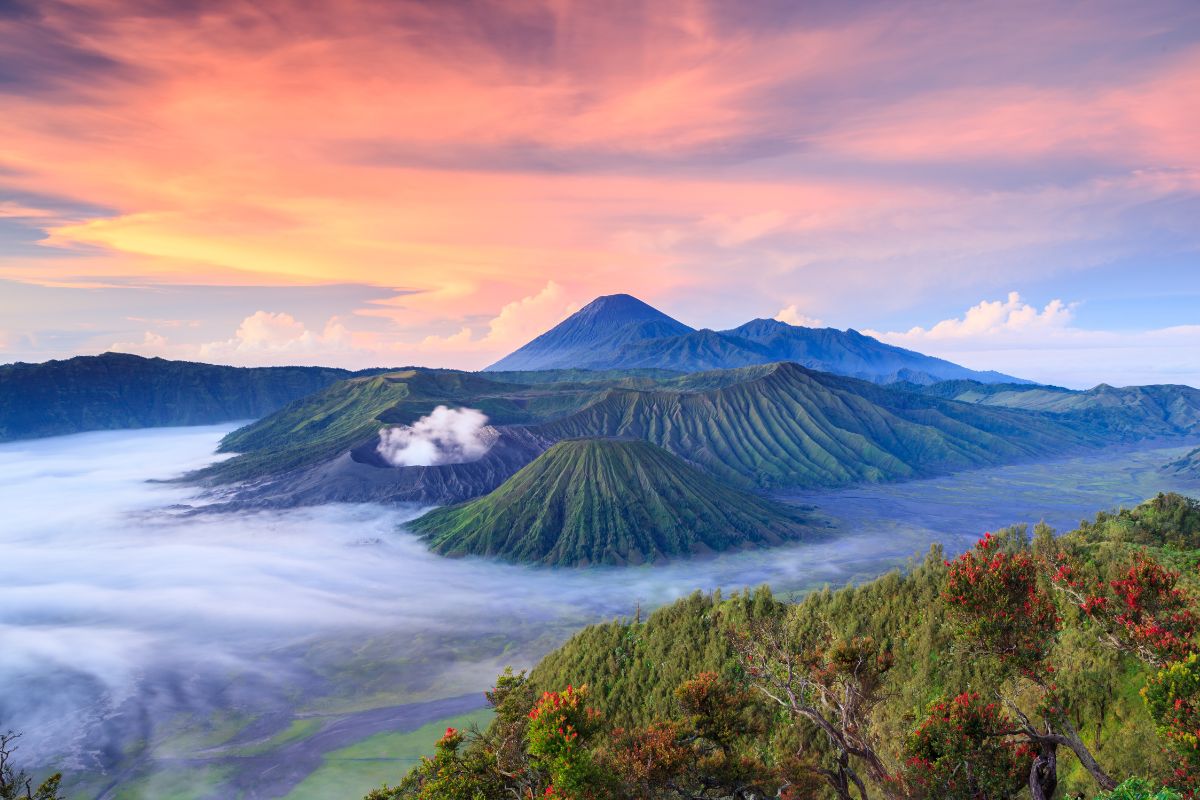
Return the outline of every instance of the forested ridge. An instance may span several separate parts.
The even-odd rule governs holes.
[[[244,368],[151,358],[119,353],[106,353],[36,364],[20,363],[0,365],[0,441],[63,435],[87,431],[206,424],[265,416],[292,402],[355,374],[343,369],[292,366]]]
[[[1136,508],[1101,514],[1060,538],[1044,525],[999,530],[953,561],[936,545],[922,560],[864,585],[818,591],[790,604],[763,588],[726,598],[698,593],[640,619],[618,620],[585,629],[526,674],[505,673],[489,696],[497,712],[487,731],[447,731],[428,760],[392,788],[379,789],[370,799],[543,797],[600,798],[958,798],[1195,798],[1200,776],[1200,663],[1196,655],[1200,585],[1200,503],[1177,495],[1162,495]]]

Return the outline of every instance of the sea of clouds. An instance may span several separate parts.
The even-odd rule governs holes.
[[[371,505],[333,505],[277,511],[193,514],[193,490],[166,480],[209,462],[227,426],[94,433],[0,445],[0,728],[26,730],[23,756],[81,769],[110,769],[132,741],[152,741],[170,725],[231,711],[279,714],[328,701],[370,703],[374,693],[436,697],[482,689],[506,662],[523,668],[583,624],[659,605],[698,589],[734,589],[768,582],[782,590],[868,578],[941,540],[959,549],[994,524],[1046,516],[1063,525],[1112,503],[1132,501],[1154,490],[1159,453],[1096,457],[1052,466],[1028,465],[929,481],[801,497],[840,515],[837,535],[774,549],[652,567],[588,570],[551,570],[434,555],[402,526],[422,509]],[[371,652],[368,672],[338,666]]]

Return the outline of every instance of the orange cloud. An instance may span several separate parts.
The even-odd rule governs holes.
[[[1119,209],[1197,185],[1197,106],[1200,54],[1192,43],[1130,57],[1130,70],[1058,76],[1055,59],[1064,51],[1093,53],[1143,22],[1098,14],[1086,23],[1043,10],[871,8],[829,16],[770,17],[756,7],[686,1],[625,5],[576,2],[393,3],[378,1],[173,5],[87,0],[69,7],[49,1],[32,17],[0,23],[27,75],[29,84],[5,97],[0,123],[0,187],[93,209],[62,214],[33,199],[0,203],[0,216],[40,229],[43,257],[0,253],[0,277],[57,286],[122,282],[292,285],[355,282],[414,292],[358,311],[393,327],[368,334],[352,316],[340,321],[357,349],[379,350],[369,336],[390,336],[408,346],[473,351],[507,342],[506,303],[539,321],[602,292],[631,291],[653,300],[698,287],[745,294],[767,314],[785,297],[856,292],[888,270],[911,270],[910,291],[996,268],[996,259],[972,265],[970,258],[1094,237],[1095,220],[1070,217],[1081,204]],[[973,171],[1063,155],[1096,159],[1101,165],[1066,188],[1040,171],[1029,187],[993,186]],[[1038,67],[1011,78],[1013,50]],[[922,169],[952,164],[955,180]],[[555,302],[525,303],[558,286]]]

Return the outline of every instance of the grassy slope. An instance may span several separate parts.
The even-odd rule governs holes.
[[[430,539],[433,549],[446,555],[482,555],[543,564],[571,565],[636,563],[754,544],[774,543],[797,536],[804,527],[794,509],[730,488],[660,448],[643,441],[586,439],[560,441],[490,494],[470,502],[430,512],[410,526]]]
[[[111,353],[36,364],[13,364],[0,366],[0,441],[66,434],[94,430],[204,424],[261,416],[353,374],[345,370],[309,367],[238,368]]]
[[[439,404],[480,408],[496,424],[527,424],[553,439],[600,437],[639,438],[658,444],[726,481],[760,488],[829,486],[903,479],[1056,454],[1084,445],[1200,430],[1200,393],[1177,386],[1075,393],[1062,390],[971,383],[939,384],[926,391],[902,391],[782,363],[683,375],[667,373],[592,373],[576,370],[553,373],[549,382],[522,373],[474,373],[418,369],[351,379],[295,403],[225,438],[223,449],[241,454],[200,474],[219,481],[257,478],[328,460],[371,438],[386,424],[409,424]],[[1069,412],[1045,411],[1035,397],[1067,398]],[[1029,399],[1028,408],[1011,408],[1020,396]],[[965,399],[961,403],[941,396],[945,393]]]
[[[324,800],[359,797],[387,782],[395,783],[424,756],[432,756],[434,743],[449,726],[468,731],[472,726],[484,727],[491,721],[492,711],[488,709],[444,719],[407,732],[380,733],[350,746],[328,753],[321,766],[285,796],[287,800]]]
[[[676,713],[671,694],[674,686],[701,671],[714,671],[735,679],[741,676],[727,634],[743,627],[747,618],[780,613],[781,606],[764,590],[728,600],[697,594],[655,612],[639,624],[626,620],[588,627],[541,661],[530,674],[539,691],[584,684],[591,685],[595,702],[616,725],[642,724]],[[906,574],[895,571],[865,585],[813,593],[800,602],[802,619],[845,635],[869,635],[892,646],[896,659],[876,721],[885,753],[902,741],[923,708],[941,694],[970,688],[990,692],[997,685],[987,666],[958,652],[938,599],[945,574],[942,551],[937,546]],[[1059,684],[1075,698],[1076,723],[1099,760],[1115,775],[1165,776],[1171,767],[1138,694],[1146,676],[1142,666],[1103,649],[1069,617],[1067,629],[1055,651]],[[1193,592],[1200,588],[1195,576],[1200,551],[1200,510],[1170,497],[1116,514],[1102,514],[1061,541],[1097,564],[1119,564],[1143,546],[1181,573]],[[1071,755],[1060,751],[1062,785],[1067,792],[1095,792]],[[1014,544],[1022,540],[1021,529],[1004,533]]]
[[[410,424],[433,410],[437,405],[468,406],[482,410],[494,424],[526,423],[575,410],[596,395],[601,388],[589,382],[566,382],[547,385],[510,383],[464,372],[414,369],[349,379],[291,404],[268,417],[231,433],[221,443],[221,451],[239,453],[234,458],[212,465],[197,476],[224,482],[277,474],[330,459],[367,440],[388,424]]]
[[[695,462],[722,479],[759,487],[822,486],[900,479],[1054,453],[1095,439],[1040,416],[1000,409],[986,409],[906,392],[890,391],[862,381],[813,372],[791,363],[703,374],[671,383],[671,391],[614,390],[582,411],[539,428],[554,437],[617,436],[644,438]]]
[[[1075,391],[1054,387],[1035,387],[1007,384],[985,385],[970,381],[953,381],[933,385],[924,389],[925,393],[969,403],[1042,412],[1075,419],[1095,430],[1111,437],[1136,438],[1200,431],[1200,390],[1183,385],[1154,385],[1117,388],[1103,384],[1087,391]]]

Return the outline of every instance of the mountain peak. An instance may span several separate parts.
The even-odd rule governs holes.
[[[613,294],[596,298],[553,328],[489,367],[487,371],[508,370],[531,370],[585,366],[599,349],[616,347],[628,341],[666,337],[690,333],[692,329],[637,298],[627,294]]]
[[[998,373],[978,372],[941,359],[887,344],[857,330],[795,326],[779,320],[759,318],[727,331],[694,330],[627,293],[600,296],[552,329],[486,369],[491,370],[599,369],[655,368],[689,372],[792,361],[811,369],[882,383],[904,380],[919,383],[956,379],[971,379],[987,383],[1019,381]]]
[[[597,297],[573,315],[567,321],[574,319],[581,321],[589,320],[602,321],[606,324],[625,324],[638,321],[667,320],[674,322],[672,318],[632,295],[621,293]]]

